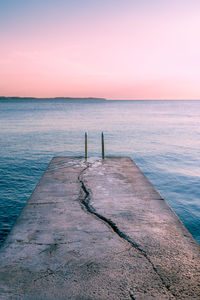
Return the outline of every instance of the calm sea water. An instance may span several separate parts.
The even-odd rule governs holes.
[[[0,243],[4,240],[15,220],[24,206],[52,157],[56,155],[84,155],[84,132],[88,130],[89,140],[89,156],[100,156],[101,152],[100,139],[101,130],[105,132],[105,149],[107,155],[128,155],[135,161],[171,206],[197,241],[200,244],[200,101],[77,101],[67,101],[63,99],[55,100],[16,100],[0,100],[0,140],[1,144],[0,153]]]

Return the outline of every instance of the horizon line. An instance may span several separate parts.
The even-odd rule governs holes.
[[[48,99],[85,99],[90,99],[106,101],[200,101],[200,99],[157,99],[147,99],[128,99],[124,98],[118,99],[110,99],[102,97],[94,97],[90,96],[86,97],[80,97],[62,96],[44,97],[26,96],[0,96],[0,100],[2,98],[8,98],[12,99],[16,98],[21,99],[39,99],[43,100]]]

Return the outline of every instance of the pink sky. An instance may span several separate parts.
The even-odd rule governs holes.
[[[43,1],[47,4],[42,6],[37,0],[28,6],[25,1],[19,0],[18,6],[0,5],[0,96],[23,96],[46,97],[62,96],[81,97],[104,97],[110,99],[200,99],[200,4],[194,0],[189,1],[169,0],[168,6],[162,1],[142,1],[141,6],[130,0],[120,1],[96,1],[96,5],[89,0],[85,1],[87,5],[81,6],[80,1],[76,0],[77,4],[72,6],[64,1],[59,1],[60,5],[54,6],[52,1]]]

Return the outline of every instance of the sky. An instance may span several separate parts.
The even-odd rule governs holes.
[[[0,96],[47,97],[100,97],[112,99],[200,99],[200,0],[82,0],[0,0]]]

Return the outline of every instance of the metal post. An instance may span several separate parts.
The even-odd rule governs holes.
[[[85,133],[85,157],[86,161],[88,157],[88,135],[86,131]]]
[[[102,159],[106,158],[105,157],[104,143],[104,135],[103,131],[101,136],[102,146]]]

